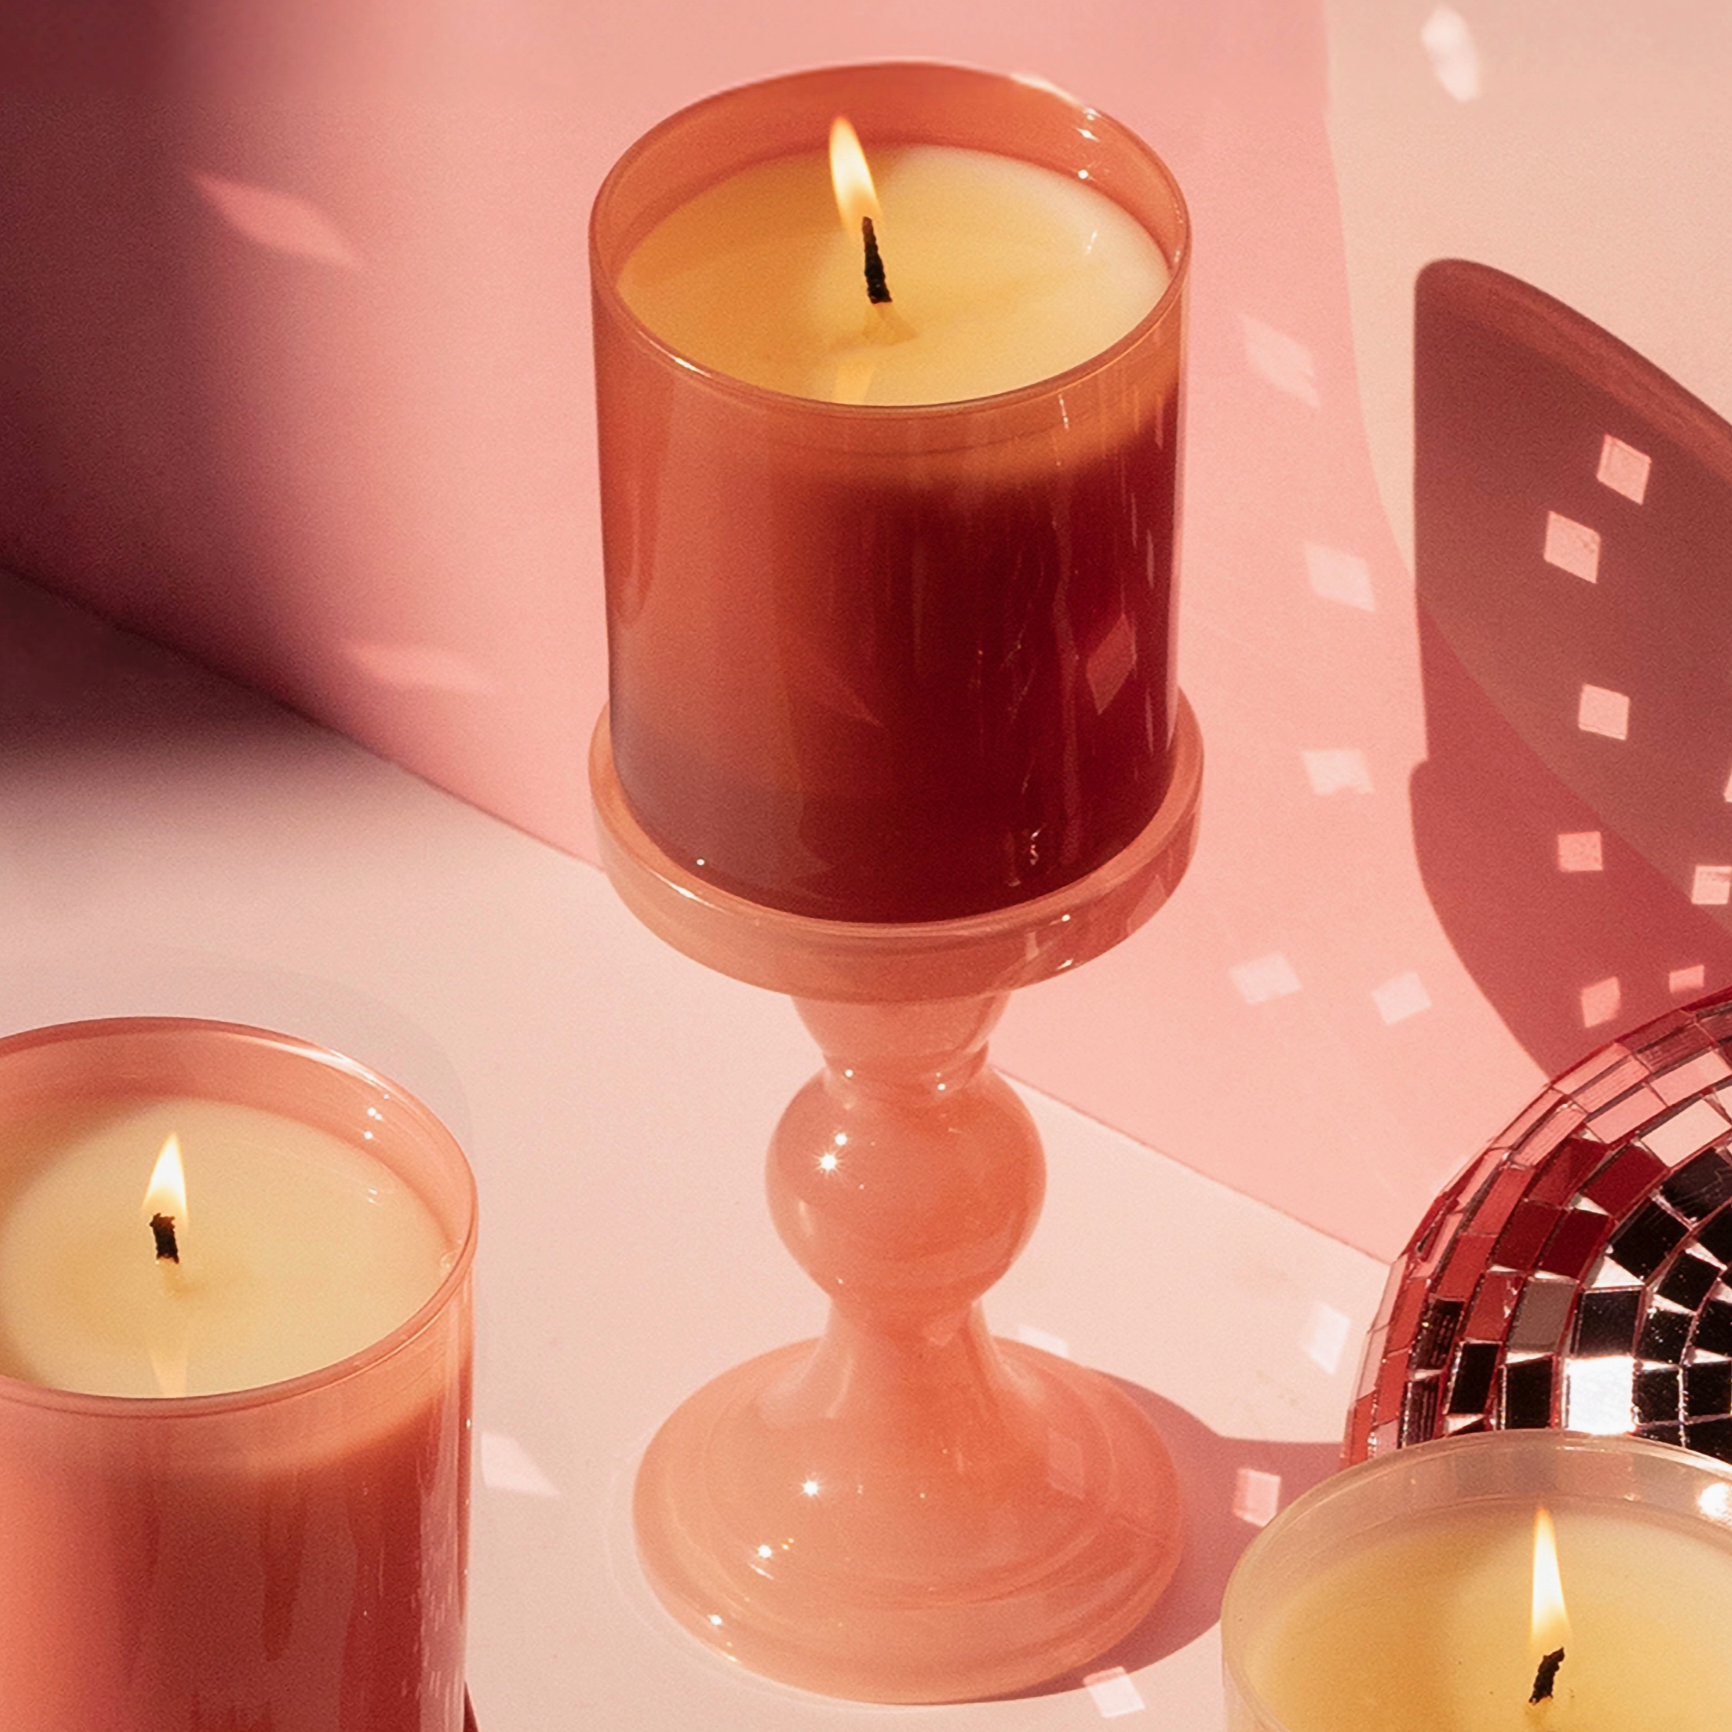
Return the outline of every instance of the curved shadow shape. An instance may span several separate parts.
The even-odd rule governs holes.
[[[1133,1673],[1185,1647],[1218,1622],[1225,1587],[1238,1558],[1260,1529],[1233,1512],[1241,1473],[1247,1470],[1280,1477],[1279,1503],[1282,1508],[1341,1466],[1340,1444],[1273,1442],[1220,1436],[1177,1404],[1117,1377],[1112,1381],[1151,1418],[1166,1445],[1178,1475],[1185,1514],[1184,1545],[1177,1571],[1162,1598],[1139,1626],[1084,1667],[1017,1695],[1040,1696],[1081,1688],[1083,1678],[1116,1666]]]
[[[1732,734],[1724,718],[1732,671],[1732,428],[1630,348],[1536,288],[1482,265],[1450,259],[1428,264],[1415,285],[1415,557],[1428,758],[1411,778],[1413,833],[1426,890],[1459,956],[1516,1037],[1548,1074],[1564,1069],[1591,1042],[1583,1031],[1634,1024],[1732,979],[1727,897],[1732,894]]]

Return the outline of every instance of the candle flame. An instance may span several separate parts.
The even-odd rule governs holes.
[[[180,1232],[184,1234],[187,1208],[185,1180],[178,1135],[170,1133],[162,1146],[152,1170],[143,1205],[145,1219],[158,1215],[171,1216]]]
[[[829,148],[832,181],[838,210],[843,227],[853,239],[858,240],[863,219],[879,220],[881,212],[871,175],[856,131],[845,117],[837,116],[832,124]]]
[[[1557,1556],[1555,1527],[1548,1511],[1541,1506],[1535,1516],[1531,1622],[1532,1648],[1536,1658],[1566,1647],[1570,1632]]]

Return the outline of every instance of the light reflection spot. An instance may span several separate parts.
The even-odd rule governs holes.
[[[1621,1435],[1632,1428],[1634,1360],[1627,1356],[1569,1358],[1566,1362],[1566,1419],[1568,1429],[1600,1435]]]
[[[1421,44],[1427,54],[1435,77],[1444,90],[1458,102],[1466,103],[1477,98],[1481,88],[1479,54],[1467,22],[1458,12],[1446,5],[1439,5],[1431,12],[1421,29]]]
[[[1311,350],[1291,336],[1250,315],[1240,315],[1247,363],[1250,369],[1276,388],[1299,399],[1313,408],[1320,408],[1320,398],[1315,377],[1315,364]]]
[[[1351,1319],[1336,1307],[1320,1302],[1313,1307],[1309,1326],[1302,1348],[1307,1357],[1328,1375],[1333,1375],[1338,1369],[1351,1332]]]
[[[803,1494],[809,1497],[816,1497],[820,1491],[819,1482],[814,1479],[807,1479],[802,1484],[801,1489]]]
[[[1082,1682],[1101,1718],[1113,1718],[1143,1711],[1147,1707],[1134,1681],[1122,1666],[1086,1675]]]
[[[1668,978],[1668,990],[1675,995],[1700,992],[1705,986],[1705,965],[1699,963],[1695,965],[1670,971]]]
[[[1060,1357],[1070,1358],[1070,1349],[1067,1339],[1028,1324],[1018,1324],[1016,1331],[1016,1339],[1025,1344],[1036,1347]]]
[[[757,1548],[757,1555],[762,1559],[768,1559],[772,1557],[773,1553],[773,1548],[767,1544],[760,1544]]]
[[[1424,1011],[1430,1007],[1432,1001],[1417,972],[1409,971],[1387,981],[1375,989],[1371,995],[1382,1020],[1387,1025],[1392,1025]]]
[[[1554,511],[1548,511],[1543,556],[1546,562],[1590,583],[1596,583],[1602,539],[1597,531]]]
[[[828,1172],[834,1172],[839,1164],[839,1157],[833,1152],[827,1152],[819,1157],[818,1164],[821,1171]]]
[[[1630,700],[1627,694],[1585,683],[1580,689],[1577,722],[1580,731],[1597,734],[1622,741],[1628,738]]]
[[[1621,983],[1615,975],[1590,984],[1581,989],[1579,997],[1582,1023],[1584,1027],[1594,1027],[1614,1020],[1619,1013],[1621,1002]]]
[[[1354,553],[1306,541],[1303,550],[1311,589],[1318,597],[1368,612],[1376,611],[1369,566],[1365,559]]]
[[[336,227],[318,207],[296,195],[195,170],[189,176],[196,190],[237,233],[266,249],[350,269],[359,269],[362,262]]]
[[[1127,616],[1121,613],[1113,625],[1085,659],[1084,670],[1096,714],[1104,714],[1136,667],[1137,649],[1134,631]]]
[[[1651,468],[1651,456],[1607,433],[1603,440],[1596,476],[1599,482],[1639,505],[1643,502]]]
[[[1669,1166],[1675,1167],[1702,1150],[1721,1141],[1728,1134],[1726,1116],[1708,1099],[1697,1099],[1640,1134],[1639,1142]]]
[[[1704,1487],[1698,1494],[1697,1501],[1699,1513],[1707,1520],[1723,1525],[1732,1525],[1732,1488],[1723,1483],[1715,1483]]]
[[[1229,970],[1229,977],[1234,987],[1247,1004],[1255,1005],[1298,992],[1301,984],[1292,966],[1282,953],[1272,953],[1235,966]]]
[[[1557,837],[1557,862],[1559,871],[1567,873],[1597,873],[1603,870],[1602,832],[1597,831],[1560,833]]]
[[[562,1493],[518,1441],[510,1435],[484,1430],[480,1434],[479,1463],[480,1478],[487,1489],[545,1498],[558,1498]]]
[[[1279,1474],[1247,1467],[1237,1469],[1232,1507],[1232,1514],[1251,1525],[1260,1528],[1268,1525],[1279,1511],[1282,1479]]]
[[[1305,771],[1313,792],[1321,796],[1344,791],[1369,794],[1374,791],[1365,753],[1355,748],[1305,750],[1302,755]]]
[[[1708,906],[1723,906],[1732,901],[1732,865],[1712,864],[1697,864],[1694,869],[1691,893],[1692,904]]]
[[[1017,71],[1008,74],[1012,81],[1054,96],[1067,105],[1082,110],[1083,119],[1093,118],[1096,111],[1088,109],[1067,91],[1038,73]]]

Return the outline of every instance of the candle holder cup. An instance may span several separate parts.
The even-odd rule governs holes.
[[[1177,693],[1173,655],[1189,225],[1179,186],[1148,146],[1103,115],[1023,81],[930,64],[820,69],[721,94],[663,122],[624,155],[597,195],[590,230],[602,524],[607,579],[611,753],[636,819],[681,866],[748,901],[836,921],[931,923],[1042,896],[1105,865],[1142,833],[1165,794]],[[1096,356],[1048,379],[964,401],[859,404],[790,395],[729,376],[674,348],[632,311],[619,284],[655,224],[716,181],[785,155],[819,168],[827,127],[838,113],[854,119],[869,151],[918,143],[970,156],[1002,156],[1043,177],[1049,201],[1078,191],[1110,200],[1152,239],[1171,275],[1144,317]]]
[[[1043,1152],[1028,1112],[985,1060],[986,1040],[1011,992],[1104,953],[1154,913],[1179,882],[1194,846],[1202,757],[1196,721],[1181,702],[1166,798],[1139,838],[1103,867],[1053,894],[986,914],[948,921],[874,924],[814,919],[744,901],[678,866],[637,823],[615,773],[604,714],[589,764],[608,871],[623,900],[648,927],[691,958],[738,979],[792,995],[827,1064],[790,1104],[772,1141],[767,1180],[772,1217],[786,1245],[832,1300],[823,1338],[774,1351],[723,1374],[674,1413],[649,1446],[637,1479],[634,1512],[640,1558],[657,1596],[687,1629],[746,1667],[829,1695],[907,1702],[980,1698],[1031,1686],[1078,1666],[1138,1625],[1164,1589],[1178,1560],[1180,1511],[1171,1461],[1143,1411],[1101,1374],[987,1332],[978,1300],[1012,1263],[1034,1226],[1043,1191]]]

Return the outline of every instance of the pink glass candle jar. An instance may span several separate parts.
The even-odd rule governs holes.
[[[65,1025],[0,1040],[0,1703],[18,1732],[193,1732],[200,1727],[267,1727],[276,1732],[456,1732],[462,1727],[475,1200],[471,1173],[451,1136],[418,1102],[351,1061],[280,1035],[218,1023],[142,1019]],[[146,1218],[145,1190],[166,1125],[184,1148],[185,1198]]]
[[[797,914],[849,921],[925,921],[1016,904],[1079,879],[1121,851],[1151,820],[1166,790],[1175,705],[1173,633],[1188,219],[1172,174],[1136,136],[1045,86],[941,65],[877,65],[808,72],[723,93],[666,120],[624,155],[596,198],[591,235],[614,764],[635,818],[671,857],[719,888]],[[815,200],[830,198],[825,141],[836,116],[848,117],[883,176],[880,231],[894,314],[872,308],[864,281],[838,288],[791,243]],[[1092,236],[1123,226],[1154,258],[1079,294],[1072,313],[992,327],[992,309],[1073,290]],[[945,245],[979,210],[995,236],[1032,237],[1051,218],[1084,240],[983,287],[967,250]],[[1053,328],[1085,327],[1107,300],[1130,310],[1079,355],[1047,348]],[[937,161],[941,190],[923,215],[902,179]],[[953,369],[950,350],[973,346],[985,366]],[[718,347],[688,337],[693,302]],[[806,375],[780,364],[801,346],[817,359]],[[698,212],[684,242],[665,229]],[[1069,207],[1099,200],[1100,222]]]

